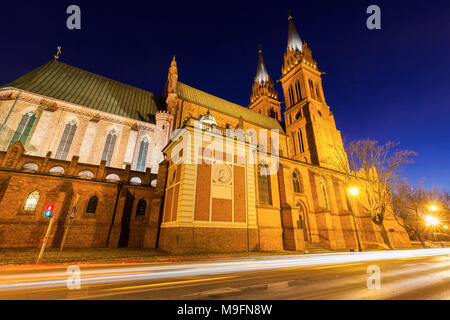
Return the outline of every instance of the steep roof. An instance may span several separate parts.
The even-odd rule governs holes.
[[[1,86],[0,88],[8,87],[12,87],[45,96],[106,112],[142,121],[155,122],[155,115],[157,111],[165,108],[165,103],[164,98],[148,91],[131,86],[93,73],[77,68],[55,60],[53,60],[24,75],[11,83]]]
[[[288,21],[288,43],[287,45],[290,49],[295,50],[302,51],[302,42],[299,35],[294,23],[293,20],[292,16],[289,16]]]
[[[242,106],[238,105],[189,86],[183,83],[179,82],[177,84],[177,94],[179,98],[210,109],[230,116],[236,118],[242,117],[246,122],[268,129],[278,129],[281,133],[285,133],[279,121],[271,117],[266,116]]]
[[[258,57],[257,70],[256,79],[261,83],[265,82],[269,80],[269,75],[267,71],[267,69],[265,65],[261,49],[259,49],[258,53]]]

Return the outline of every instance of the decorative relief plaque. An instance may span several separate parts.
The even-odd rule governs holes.
[[[230,184],[232,177],[232,170],[230,166],[229,165],[221,164],[217,164],[213,166],[212,173],[213,183],[222,184]]]

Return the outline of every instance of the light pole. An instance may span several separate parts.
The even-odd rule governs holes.
[[[360,253],[362,250],[360,242],[359,235],[356,222],[355,215],[351,201],[349,201],[350,210],[352,214],[356,237],[357,239],[358,249]],[[351,187],[348,191],[350,195],[355,197],[356,196],[359,194],[359,189],[355,187]]]

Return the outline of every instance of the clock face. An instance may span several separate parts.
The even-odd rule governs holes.
[[[229,184],[232,178],[232,174],[231,167],[227,165],[223,164],[218,164],[213,166],[213,182],[216,183],[223,184]]]

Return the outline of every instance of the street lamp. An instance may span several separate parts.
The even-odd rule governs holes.
[[[434,226],[439,224],[439,220],[436,217],[429,215],[425,217],[425,221],[427,226]]]
[[[429,207],[430,211],[433,211],[434,212],[438,210],[438,207],[437,206],[433,204],[434,205],[430,205]]]
[[[426,227],[431,226],[432,228],[432,232],[435,241],[439,241],[438,236],[437,238],[436,228],[440,223],[439,219],[431,215],[429,215],[425,217]],[[431,211],[431,206],[430,209]],[[444,227],[445,229],[445,226]],[[442,243],[441,244],[442,246]]]
[[[350,207],[351,208],[349,208],[352,213],[354,226],[357,239],[358,249],[361,253],[362,250],[360,242],[359,235],[357,228],[354,210],[353,210],[352,206],[351,201],[349,201]],[[348,191],[350,195],[354,197],[358,195],[359,193],[359,189],[356,187],[350,187]]]
[[[353,187],[349,188],[349,194],[353,196],[357,196],[359,193],[359,189],[356,187]]]

